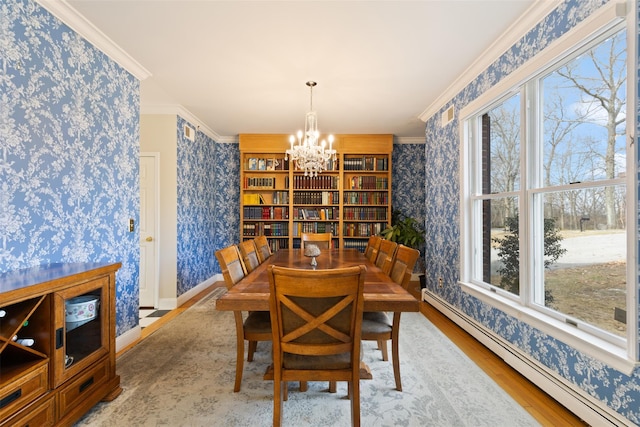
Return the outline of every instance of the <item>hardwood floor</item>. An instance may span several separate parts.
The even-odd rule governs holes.
[[[421,302],[421,312],[442,332],[517,402],[535,418],[541,425],[557,427],[570,426],[589,426],[587,424],[507,364],[499,357],[428,303]],[[419,284],[411,282],[410,290],[415,297],[420,298]]]
[[[425,316],[488,375],[543,426],[563,427],[568,426],[589,426],[535,385],[521,375],[469,334],[430,305],[422,301],[420,310]],[[149,335],[211,292],[215,287],[224,286],[224,282],[216,282],[209,288],[178,308],[165,315],[159,320],[143,330],[141,340]],[[416,298],[420,297],[419,283],[413,282],[408,286]],[[119,355],[128,349],[128,347],[117,354]]]

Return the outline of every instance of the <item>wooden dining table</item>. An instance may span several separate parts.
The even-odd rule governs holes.
[[[322,250],[320,255],[316,258],[317,266],[311,266],[311,258],[305,256],[302,249],[280,249],[261,264],[226,293],[219,298],[216,303],[216,309],[224,311],[269,311],[269,282],[267,267],[273,265],[293,268],[322,270],[340,268],[365,264],[366,270],[363,296],[365,311],[406,312],[419,312],[419,301],[405,289],[391,280],[389,276],[356,249],[341,249]]]
[[[397,284],[377,266],[356,249],[341,249],[322,250],[320,255],[316,257],[316,266],[311,266],[311,258],[305,256],[302,249],[280,249],[230,289],[216,301],[216,310],[227,311],[269,311],[269,281],[267,269],[269,265],[273,265],[294,268],[319,270],[340,268],[359,265],[364,265],[366,269],[363,295],[364,303],[364,311],[409,312],[419,312],[419,301],[401,286]],[[372,379],[371,370],[361,361],[360,374],[360,379]],[[273,380],[273,373],[271,365],[264,376],[265,380]],[[301,384],[301,391],[306,390],[306,384]],[[335,384],[330,387],[331,392],[335,392]]]

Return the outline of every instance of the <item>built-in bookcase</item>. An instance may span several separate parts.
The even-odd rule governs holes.
[[[241,241],[265,234],[273,250],[300,247],[300,235],[304,232],[333,233],[332,247],[355,248],[363,251],[371,234],[378,234],[391,223],[391,169],[392,135],[337,135],[333,145],[338,154],[327,170],[315,177],[306,176],[284,157],[284,153],[289,146],[288,135],[260,134],[242,134],[239,139],[241,162],[241,216],[240,221]]]

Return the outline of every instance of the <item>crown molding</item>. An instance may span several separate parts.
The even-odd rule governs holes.
[[[394,136],[394,140],[393,143],[396,144],[425,144],[426,142],[426,138],[424,137],[400,137]]]
[[[100,50],[139,80],[143,80],[151,76],[151,73],[100,30],[86,18],[64,0],[36,0],[39,4],[62,22],[84,38],[95,47]]]
[[[425,122],[440,111],[446,103],[459,93],[478,76],[518,41],[523,36],[563,2],[560,0],[538,0],[531,6],[490,46],[430,105],[418,117]]]
[[[178,115],[196,127],[198,131],[203,133],[215,141],[215,142],[224,143],[236,142],[236,137],[224,137],[219,135],[212,130],[188,110],[180,104],[162,104],[146,105],[142,104],[140,108],[141,114],[172,115]]]

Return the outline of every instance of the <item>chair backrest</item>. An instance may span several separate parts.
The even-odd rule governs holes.
[[[265,235],[260,235],[253,240],[255,244],[260,264],[272,255],[271,249],[267,239]]]
[[[364,254],[372,263],[375,263],[379,249],[380,244],[382,240],[381,236],[373,235],[369,238],[367,245],[365,249]]]
[[[360,349],[360,339],[363,305],[363,290],[366,267],[361,265],[339,269],[319,270],[294,269],[269,265],[268,269],[270,288],[270,308],[272,323],[274,354],[274,364],[288,368],[306,369],[296,365],[302,361],[293,355],[312,356],[333,355],[350,353],[348,366],[334,366],[333,369],[348,369],[355,363],[354,369],[359,369]],[[292,364],[287,366],[287,360]]]
[[[244,263],[245,269],[247,274],[251,272],[260,265],[256,248],[255,244],[253,240],[246,240],[241,242],[238,247]]]
[[[301,248],[304,249],[306,244],[313,244],[317,245],[321,249],[328,249],[331,247],[331,243],[332,237],[331,233],[301,233]]]
[[[385,274],[389,274],[397,246],[397,243],[386,239],[383,239],[380,243],[380,245],[376,259],[375,263]]]
[[[244,267],[241,260],[239,251],[235,245],[232,245],[216,251],[215,255],[220,265],[227,288],[230,289],[245,276]]]
[[[420,254],[418,250],[399,244],[394,257],[389,275],[392,280],[406,289],[410,280],[415,264]]]

